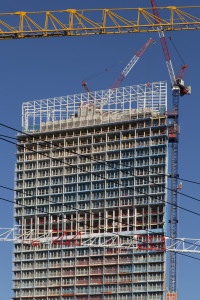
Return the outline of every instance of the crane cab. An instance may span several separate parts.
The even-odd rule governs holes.
[[[176,85],[179,87],[180,91],[180,96],[189,95],[191,94],[191,86],[187,86],[185,85],[183,80],[181,78],[177,78],[176,81]]]

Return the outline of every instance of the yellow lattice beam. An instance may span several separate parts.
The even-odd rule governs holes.
[[[59,11],[29,12],[21,12],[0,14],[0,39],[9,39],[28,38],[39,37],[62,36],[72,36],[89,35],[108,34],[127,33],[150,32],[159,31],[157,21],[161,22],[159,24],[164,31],[173,31],[200,29],[200,6],[174,7],[161,7],[157,9],[161,17],[158,21],[152,13],[152,8],[138,8],[116,9],[96,9],[80,10],[70,9]]]

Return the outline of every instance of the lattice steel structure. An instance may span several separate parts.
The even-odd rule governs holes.
[[[36,101],[27,102],[22,105],[22,130],[26,132],[30,132],[45,131],[66,128],[70,128],[74,126],[78,127],[98,124],[100,123],[119,121],[122,115],[129,119],[131,115],[135,112],[137,116],[140,110],[148,108],[152,111],[155,112],[165,111],[167,104],[167,94],[166,96],[167,83],[163,81],[159,82],[149,83],[132,86],[97,91],[88,93],[76,94],[67,96],[52,98]],[[89,119],[87,116],[92,116],[92,107],[95,107],[96,115],[93,110],[94,117]],[[79,112],[81,114],[81,118],[75,118]]]
[[[84,94],[23,103],[23,118],[22,125],[24,133],[18,136],[16,175],[15,219],[18,229],[14,242],[13,272],[14,276],[14,300],[62,300],[95,300],[99,299],[110,300],[163,300],[165,291],[165,276],[166,266],[165,245],[156,248],[157,240],[164,241],[166,222],[167,146],[167,88],[166,81],[111,90],[93,92],[92,96]]]
[[[163,31],[169,31],[192,30],[200,28],[200,6],[191,6],[181,7],[170,6],[166,7],[158,7],[159,14],[162,18],[157,18],[151,12],[151,8],[133,8],[99,9],[84,9],[80,10],[72,9],[57,11],[27,12],[22,11],[10,13],[0,13],[0,39],[13,39],[61,36],[65,37],[74,36],[91,35],[114,34],[128,33],[149,32],[154,32],[158,31],[157,22],[159,21]]]

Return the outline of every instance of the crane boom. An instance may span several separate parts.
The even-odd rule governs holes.
[[[137,52],[124,69],[117,79],[113,84],[110,89],[114,89],[118,88],[118,87],[125,78],[129,73],[137,62],[142,55],[151,43],[154,43],[154,41],[151,37],[146,44]]]
[[[169,52],[166,40],[163,29],[163,26],[162,26],[158,24],[162,23],[162,20],[159,15],[158,10],[155,4],[155,0],[149,0],[151,1],[151,3],[156,24],[159,25],[157,29],[158,29],[158,33],[161,43],[162,48],[164,55],[168,71],[169,74],[172,87],[172,88],[181,90],[180,91],[180,95],[182,96],[186,94],[191,94],[191,87],[185,85],[183,80],[182,79],[185,72],[187,68],[187,65],[183,65],[180,69],[178,77],[176,78],[172,63]]]
[[[169,52],[165,36],[163,30],[162,26],[158,26],[159,31],[158,32],[161,43],[162,48],[166,62],[170,78],[172,86],[174,86],[176,82],[176,79],[172,63]],[[156,7],[155,2],[154,0],[151,0],[151,3],[153,11],[155,18],[156,25],[157,23],[158,25],[161,21],[158,11]]]
[[[137,62],[148,47],[151,43],[154,43],[154,41],[151,37],[138,52],[136,52],[134,56],[129,62],[123,70],[122,72],[116,80],[112,85],[110,88],[110,89],[114,89],[118,88],[121,83],[129,73]],[[86,82],[84,81],[82,81],[82,86],[84,87],[86,91],[89,95],[91,99],[93,99],[92,97],[89,89]]]
[[[93,95],[92,97],[91,92],[87,85],[88,84],[84,81],[82,81],[82,85],[85,89],[89,96],[91,100],[94,100]]]
[[[163,51],[165,57],[166,63],[170,78],[171,82],[171,84],[173,87],[176,83],[176,79],[172,63],[169,53],[169,51],[167,45],[166,39],[163,31],[159,31],[158,32],[160,39]],[[160,29],[162,30],[162,28]]]
[[[46,230],[39,233],[35,230],[31,230],[24,233],[20,232],[20,227],[16,227],[12,228],[0,228],[0,242],[10,242],[28,244],[39,248],[43,244],[48,244],[69,245],[80,246],[88,245],[96,247],[113,248],[126,249],[130,251],[137,249],[143,250],[140,240],[141,236],[129,234],[129,238],[128,243],[123,241],[119,242],[117,240],[119,236],[123,236],[123,234],[118,234],[114,233],[109,235],[110,240],[106,242],[102,242],[102,238],[105,234],[98,234],[92,235],[84,234],[84,232],[78,232],[72,236],[68,236],[67,232],[65,231]],[[171,237],[165,237],[165,248],[159,250],[162,251],[181,253],[193,253],[200,254],[200,239],[183,238],[179,238],[175,239],[171,242]],[[153,251],[156,249],[150,249]],[[79,243],[74,243],[74,241]],[[85,239],[80,238],[84,237]]]
[[[29,12],[21,11],[9,13],[0,13],[0,20],[1,27],[0,34],[0,39],[19,39],[26,38],[49,37],[56,37],[61,36],[66,37],[88,35],[116,34],[146,32],[155,32],[160,30],[157,26],[156,17],[150,13],[151,8],[125,8],[117,9],[84,9],[80,10],[72,9],[68,9],[57,11],[51,11]],[[193,6],[181,7],[170,6],[166,7],[160,7],[156,10],[164,12],[164,17],[161,21],[162,27],[164,31],[170,31],[193,30],[200,29],[200,6]]]

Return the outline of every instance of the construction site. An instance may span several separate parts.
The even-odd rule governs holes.
[[[75,299],[97,299],[108,299],[163,299],[165,272],[165,252],[155,250],[163,247],[161,237],[165,237],[165,215],[167,148],[167,123],[165,114],[167,102],[166,95],[166,82],[159,82],[148,86],[142,85],[115,89],[112,94],[110,90],[97,92],[92,95],[94,104],[91,104],[90,95],[86,94],[69,96],[64,99],[50,99],[43,101],[25,103],[23,116],[26,121],[25,130],[32,136],[20,135],[16,171],[17,178],[16,185],[17,193],[16,222],[20,227],[19,234],[25,237],[24,244],[15,243],[14,260],[14,288],[16,295],[13,299],[38,299]],[[136,244],[141,243],[141,250],[129,251],[119,245],[128,243],[132,237]],[[58,115],[67,114],[71,118],[54,121],[46,121],[50,111],[56,111]],[[143,251],[142,240],[153,237],[155,245],[154,251]],[[51,237],[43,237],[44,246],[38,245],[44,232],[51,232]],[[100,247],[102,243],[111,244],[114,236],[113,246],[108,248]],[[80,95],[89,98],[80,105]],[[135,237],[145,233],[141,241]],[[31,119],[38,120],[39,124],[33,124]],[[151,249],[148,242],[144,247]],[[78,235],[76,241],[72,239]],[[109,99],[104,97],[109,94]],[[135,91],[141,90],[140,94]],[[149,235],[145,234],[148,229]]]
[[[22,102],[21,129],[1,123],[5,128],[16,132],[15,142],[8,141],[9,136],[1,135],[1,140],[12,143],[16,147],[14,201],[0,199],[14,204],[14,224],[12,228],[0,228],[0,241],[9,241],[13,243],[12,269],[13,279],[11,300],[180,300],[178,292],[178,254],[199,260],[200,248],[200,238],[187,238],[179,236],[179,209],[199,215],[197,211],[186,209],[178,199],[181,195],[182,185],[179,174],[180,107],[179,100],[191,95],[191,86],[185,83],[184,77],[188,67],[185,63],[180,65],[178,72],[174,71],[165,31],[172,30],[200,29],[200,14],[194,17],[176,7],[166,8],[171,15],[165,19],[161,19],[162,9],[156,7],[155,0],[150,0],[151,7],[147,9],[138,9],[137,27],[128,19],[120,15],[121,11],[102,10],[102,26],[85,16],[84,11],[68,10],[64,12],[69,14],[69,28],[50,12],[46,12],[46,21],[43,29],[26,13],[19,12],[20,20],[19,32],[9,25],[9,30],[0,33],[0,39],[7,39],[79,35],[103,34],[144,32],[155,31],[161,44],[162,55],[167,67],[170,84],[165,81],[147,82],[126,86],[124,80],[155,41],[149,37],[124,65],[121,72],[110,88],[96,91],[91,90],[86,79],[82,81],[82,93]],[[146,19],[145,23],[140,25],[141,14]],[[114,25],[106,24],[108,18]],[[89,30],[84,22],[92,26]],[[51,21],[54,28],[48,28]],[[184,180],[193,183],[190,178]],[[2,25],[8,29],[6,22]]]

